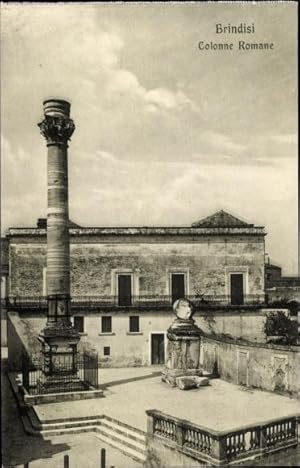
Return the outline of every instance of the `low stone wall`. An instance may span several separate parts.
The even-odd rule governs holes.
[[[177,467],[185,467],[190,468],[207,467],[209,466],[206,461],[200,461],[190,455],[181,452],[175,445],[172,448],[171,444],[167,445],[164,441],[154,438],[147,437],[146,446],[146,450],[147,456],[145,464],[145,468]]]
[[[255,310],[239,309],[231,310],[212,310],[197,312],[194,317],[198,326],[207,334],[217,334],[228,335],[234,338],[242,338],[249,341],[260,343],[266,343],[266,337],[264,329],[267,314],[275,310],[272,309],[261,309]]]
[[[274,452],[283,451],[298,444],[297,435],[298,416],[294,415],[240,427],[229,431],[215,431],[179,418],[171,416],[156,410],[147,410],[146,459],[144,466],[148,468],[159,468],[163,466],[188,466],[192,467],[209,466],[229,466],[234,465],[238,462],[247,462],[252,464],[255,459]]]
[[[218,371],[222,379],[233,383],[289,395],[295,397],[299,396],[300,346],[286,346],[280,345],[248,343],[241,341],[235,341],[226,337],[209,337],[207,336],[202,338],[200,358],[201,363],[206,370],[212,371],[217,362]]]
[[[21,370],[22,356],[24,353],[28,355],[40,352],[40,344],[37,338],[40,331],[45,324],[47,318],[43,317],[37,317],[31,320],[25,315],[21,316],[16,312],[9,312],[7,316],[7,335],[8,357],[8,365],[11,370]]]
[[[170,310],[126,310],[121,308],[109,311],[99,310],[94,311],[80,310],[75,310],[73,315],[84,316],[84,332],[81,336],[78,350],[83,351],[91,351],[98,352],[102,367],[122,367],[145,366],[151,365],[152,357],[151,341],[153,334],[160,334],[164,336],[165,357],[167,341],[166,334],[167,330],[175,318],[174,313]],[[195,313],[194,318],[196,323],[203,332],[209,335],[219,335],[231,337],[235,339],[241,338],[256,343],[266,344],[264,329],[266,317],[273,309],[246,310],[240,309],[230,310],[215,310],[199,311]],[[29,342],[31,353],[36,352],[40,349],[37,338],[46,321],[46,311],[10,312],[8,345],[10,349],[10,354],[17,356],[21,354],[20,350]],[[101,316],[112,316],[112,328],[111,333],[101,333]],[[129,316],[138,316],[140,329],[137,333],[129,333]],[[109,347],[111,356],[104,356],[104,347]],[[14,335],[18,333],[19,339]]]

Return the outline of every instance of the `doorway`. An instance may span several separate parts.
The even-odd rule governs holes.
[[[231,300],[231,304],[236,305],[243,305],[244,303],[243,279],[243,274],[239,273],[235,273],[230,275],[230,288]]]
[[[171,287],[172,305],[178,299],[184,298],[185,296],[185,275],[182,273],[172,273],[171,276]]]
[[[132,304],[132,295],[131,290],[132,292],[131,281],[131,275],[127,274],[119,274],[118,277],[118,305],[121,306],[131,306]]]
[[[164,333],[152,333],[151,336],[151,365],[161,365],[165,363],[165,337]]]

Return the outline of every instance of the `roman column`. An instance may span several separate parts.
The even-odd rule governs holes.
[[[41,134],[45,137],[48,149],[47,164],[48,205],[47,220],[47,288],[48,306],[47,323],[40,335],[43,346],[46,373],[51,374],[55,373],[62,365],[58,352],[64,356],[64,365],[69,367],[65,362],[69,362],[70,369],[75,367],[76,345],[79,339],[78,333],[73,328],[70,321],[70,254],[69,231],[68,186],[68,142],[74,131],[75,127],[74,123],[70,116],[70,102],[58,99],[44,100],[44,120],[38,124]],[[68,354],[69,359],[65,359]]]

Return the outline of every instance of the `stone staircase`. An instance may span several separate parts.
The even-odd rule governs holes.
[[[106,415],[97,415],[82,417],[70,417],[66,419],[46,420],[40,420],[35,412],[34,408],[25,404],[19,391],[18,386],[15,380],[10,378],[10,382],[20,413],[24,429],[28,433],[35,436],[42,436],[45,440],[56,435],[81,433],[84,432],[94,432],[95,436],[107,444],[117,449],[142,465],[146,458],[146,435],[143,431]]]
[[[101,420],[100,424],[97,428],[96,433],[96,437],[122,452],[136,461],[142,464],[146,458],[146,436],[144,432],[108,416],[104,416]]]
[[[67,420],[57,420],[49,422],[45,421],[41,423],[38,419],[32,407],[28,412],[26,419],[23,415],[23,423],[26,431],[37,436],[42,435],[44,439],[50,439],[56,435],[81,433],[86,432],[94,432],[95,436],[107,444],[117,449],[142,465],[146,457],[146,441],[145,432],[105,415],[80,418],[71,418]]]

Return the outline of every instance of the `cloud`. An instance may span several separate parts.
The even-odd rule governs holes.
[[[198,14],[201,5],[182,5],[179,10],[170,6],[169,12],[156,5],[153,13],[132,3],[124,6],[121,16],[120,5],[28,4],[4,5],[2,9],[2,130],[6,138],[2,148],[2,226],[35,224],[36,218],[46,214],[46,147],[36,125],[42,118],[42,100],[55,96],[72,100],[71,114],[76,126],[69,152],[70,212],[72,220],[84,225],[141,224],[186,225],[222,207],[262,224],[268,225],[272,245],[285,262],[285,244],[298,245],[293,236],[297,214],[293,207],[297,197],[296,156],[294,131],[296,127],[295,82],[296,71],[291,52],[295,39],[293,28],[286,29],[293,16],[274,12],[279,43],[289,45],[258,61],[256,56],[200,54],[196,47],[200,27],[205,30],[214,18],[214,6]],[[253,10],[243,12],[267,32],[270,24]],[[295,255],[290,247],[289,259],[290,265]]]
[[[147,91],[144,96],[145,101],[158,107],[162,107],[168,109],[173,109],[180,106],[190,104],[191,102],[189,98],[181,91],[177,90],[176,94],[167,89],[163,88],[158,88]]]
[[[227,134],[223,134],[213,131],[206,131],[201,136],[204,142],[208,142],[211,146],[221,150],[223,152],[235,153],[233,154],[244,152],[247,146],[237,142],[233,140],[233,138]]]
[[[1,218],[3,231],[10,226],[27,225],[35,225],[37,217],[45,212],[46,202],[46,160],[41,159],[32,164],[32,160],[31,155],[21,147],[13,147],[3,134],[1,140],[2,161],[1,168],[1,200],[2,214]]]
[[[106,151],[97,150],[96,155],[97,156],[101,158],[106,161],[111,162],[109,163],[114,163],[118,162],[118,159],[113,154]]]
[[[274,143],[284,144],[282,145],[290,144],[295,145],[298,143],[298,139],[296,134],[280,134],[278,135],[272,135],[270,138],[270,140],[276,142]]]

